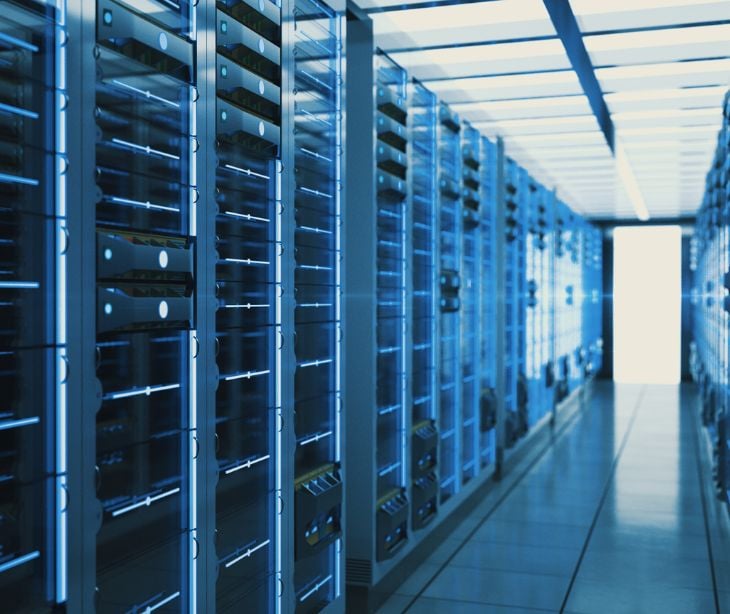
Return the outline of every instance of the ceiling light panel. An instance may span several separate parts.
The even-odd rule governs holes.
[[[377,13],[372,15],[377,44],[382,48],[390,51],[415,47],[453,46],[487,41],[492,42],[517,39],[555,37],[556,33],[542,0],[514,0],[510,2],[484,2]]]
[[[557,38],[554,39],[525,42],[501,43],[406,52],[390,54],[394,60],[409,70],[412,75],[422,80],[465,77],[477,75],[490,75],[525,72],[564,70],[572,68],[561,43]]]
[[[665,89],[673,89],[715,86],[726,86],[730,81],[730,58],[673,63],[643,64],[628,66],[618,66],[602,68],[597,68],[595,72],[604,94],[634,90]]]
[[[566,71],[542,73],[532,73],[460,79],[451,79],[430,81],[426,83],[427,87],[437,94],[443,100],[451,104],[469,102],[523,100],[521,99],[584,95],[578,79],[574,72],[567,70]]]
[[[497,121],[513,119],[521,119],[585,115],[591,114],[591,109],[586,95],[538,98],[532,98],[521,100],[465,103],[451,105],[455,111],[471,121]]]
[[[725,0],[680,0],[676,1],[668,0],[647,1],[615,0],[608,2],[597,2],[593,0],[569,0],[581,30],[585,34],[602,31],[621,30],[653,27],[668,27],[680,25],[687,25],[725,20],[730,19],[730,4]]]
[[[621,65],[675,62],[702,58],[730,56],[730,24],[708,26],[665,29],[661,30],[584,36],[583,40],[594,66]]]

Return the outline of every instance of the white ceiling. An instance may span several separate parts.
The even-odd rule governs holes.
[[[542,182],[556,189],[574,209],[590,217],[635,217],[636,190],[653,218],[692,215],[699,206],[722,118],[721,103],[730,83],[730,0],[570,0],[609,110],[629,168],[618,168],[541,0],[497,0],[412,9],[403,8],[420,0],[359,0],[360,8],[371,9],[378,45],[488,136],[503,136],[508,152]]]

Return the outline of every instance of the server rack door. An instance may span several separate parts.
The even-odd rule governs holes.
[[[281,611],[281,545],[282,519],[279,501],[283,469],[282,416],[282,264],[291,251],[283,242],[282,187],[282,11],[278,3],[266,0],[262,2],[236,1],[218,2],[215,12],[215,101],[216,205],[215,233],[216,247],[215,290],[216,296],[215,337],[218,380],[215,401],[216,484],[214,501],[216,566],[215,600],[217,612],[239,611],[243,604],[253,611]]]
[[[528,406],[528,414],[527,418],[528,426],[532,426],[539,418],[541,414],[540,375],[540,356],[541,352],[540,319],[538,308],[539,301],[538,294],[541,281],[540,277],[541,263],[537,222],[538,214],[538,186],[534,180],[529,180],[528,186],[526,241],[526,277],[527,281],[526,314],[526,356],[525,371]]]
[[[497,409],[496,377],[497,353],[496,345],[497,327],[496,249],[497,165],[497,145],[482,136],[480,169],[482,197],[481,212],[481,241],[479,261],[481,279],[480,284],[479,325],[480,349],[479,420],[479,453],[480,463],[483,468],[493,464],[496,458],[496,431]]]
[[[438,503],[438,432],[436,425],[438,414],[438,401],[436,360],[437,356],[438,264],[439,260],[437,234],[438,222],[436,205],[437,115],[436,96],[415,80],[410,86],[411,143],[412,195],[411,251],[412,273],[412,378],[411,395],[412,401],[411,460],[412,526],[416,530],[425,526],[436,516]]]
[[[96,419],[96,491],[100,521],[96,541],[96,611],[187,609],[191,607],[191,502],[196,500],[190,473],[194,463],[190,431],[195,422],[196,367],[194,355],[196,316],[193,308],[197,278],[193,264],[196,245],[195,134],[196,100],[194,60],[196,31],[190,3],[99,0],[96,4],[95,91],[94,120],[96,124],[95,174],[96,182],[96,370],[99,404]]]
[[[341,230],[343,129],[343,72],[342,57],[344,26],[339,6],[335,8],[319,0],[295,0],[286,19],[291,27],[294,84],[291,93],[294,109],[294,186],[295,264],[294,277],[295,311],[294,351],[296,363],[294,378],[294,402],[296,443],[294,497],[294,598],[296,611],[318,611],[337,599],[341,592],[343,503],[341,453],[342,404],[341,393]]]
[[[460,453],[461,425],[459,415],[461,403],[460,366],[460,341],[461,279],[460,275],[462,222],[460,210],[461,187],[458,180],[461,168],[460,139],[460,122],[458,116],[441,102],[438,111],[438,160],[439,216],[440,296],[439,421],[438,427],[440,440],[439,457],[440,499],[442,503],[458,491],[461,483],[460,475],[461,457]]]
[[[408,539],[407,459],[405,449],[407,394],[407,318],[408,314],[406,266],[408,245],[406,239],[408,207],[408,149],[406,72],[383,53],[377,53],[374,58],[376,147],[375,193],[376,239],[376,342],[375,355],[376,383],[376,442],[376,559],[381,560],[392,557]]]
[[[462,192],[461,197],[462,228],[461,277],[461,337],[460,346],[461,364],[460,385],[462,390],[460,413],[461,445],[460,464],[463,484],[476,476],[480,469],[478,438],[479,375],[481,371],[479,345],[479,302],[480,292],[479,251],[481,240],[481,209],[480,133],[465,122],[461,131]]]
[[[0,336],[0,388],[4,395],[0,412],[0,588],[5,611],[48,611],[66,599],[66,460],[64,435],[66,427],[66,293],[65,112],[64,74],[65,2],[4,2],[0,19],[0,99],[0,188],[4,197],[0,211],[0,318],[3,324]]]
[[[505,408],[505,447],[512,447],[526,430],[526,396],[524,387],[523,364],[525,353],[523,304],[525,299],[521,294],[525,291],[523,282],[524,272],[524,246],[526,195],[525,173],[511,158],[505,158],[505,249],[505,280],[504,284],[505,322],[504,330],[505,342],[504,368],[505,386],[504,398]]]

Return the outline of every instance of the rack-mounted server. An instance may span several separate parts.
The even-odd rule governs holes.
[[[692,300],[693,308],[692,318],[693,340],[691,346],[691,367],[693,378],[699,385],[701,419],[705,426],[713,456],[713,477],[718,497],[730,507],[730,428],[728,387],[730,383],[730,362],[728,354],[728,327],[730,323],[730,94],[724,99],[723,120],[713,161],[706,178],[705,192],[694,228],[690,266],[693,272]]]
[[[530,180],[528,184],[529,198],[527,219],[526,256],[527,295],[526,300],[526,369],[525,374],[527,387],[528,425],[532,427],[546,415],[551,414],[554,402],[553,315],[553,302],[552,298],[553,284],[553,233],[552,206],[554,195],[535,181]]]
[[[460,273],[461,296],[460,363],[461,409],[459,416],[461,435],[461,453],[460,464],[461,482],[466,483],[477,474],[480,468],[479,455],[480,434],[479,415],[481,359],[480,345],[481,323],[482,316],[480,307],[481,289],[480,253],[481,243],[481,206],[482,194],[480,166],[481,162],[481,134],[468,123],[461,123],[461,161],[462,165],[461,188],[461,202],[462,234]]]
[[[294,174],[290,194],[294,237],[288,250],[294,253],[293,295],[294,309],[293,352],[293,401],[295,438],[293,479],[294,493],[294,609],[298,612],[316,612],[339,600],[342,590],[344,563],[343,551],[344,503],[342,459],[344,418],[343,411],[342,244],[344,189],[344,42],[343,3],[335,6],[318,0],[295,0],[289,15],[294,79],[289,94],[293,99],[293,131],[289,136]]]
[[[283,517],[278,511],[278,500],[290,502],[290,494],[282,492],[283,446],[280,425],[289,418],[284,416],[282,389],[282,296],[286,252],[280,248],[285,227],[282,208],[283,159],[282,133],[286,128],[282,102],[282,9],[268,0],[262,3],[218,2],[208,17],[215,25],[215,80],[209,108],[214,111],[214,143],[215,181],[210,187],[214,209],[215,263],[209,274],[215,281],[216,308],[214,314],[216,378],[215,397],[215,472],[208,481],[216,486],[210,505],[215,535],[211,549],[216,559],[209,564],[215,569],[214,611],[235,611],[243,601],[254,611],[279,610],[286,596],[277,594],[282,580],[281,557]]]
[[[411,157],[411,269],[412,299],[411,406],[410,463],[412,510],[411,527],[416,531],[428,525],[436,516],[438,509],[438,431],[436,426],[438,414],[438,396],[436,362],[438,347],[438,245],[437,236],[438,222],[436,202],[436,159],[437,97],[419,82],[412,80],[409,90]]]
[[[582,348],[582,330],[581,326],[582,302],[581,240],[577,216],[561,201],[556,204],[555,233],[555,248],[556,262],[555,266],[556,344],[556,393],[558,402],[562,400],[575,390],[581,380],[584,355]]]
[[[479,334],[480,369],[479,377],[478,434],[479,460],[482,469],[494,465],[496,458],[497,393],[497,371],[499,362],[497,348],[497,339],[499,328],[497,318],[497,243],[499,239],[497,235],[498,182],[497,172],[498,158],[498,145],[485,137],[480,137],[480,184],[481,194],[480,217],[481,231],[478,262],[480,271]]]
[[[439,441],[439,472],[440,502],[444,503],[459,490],[461,483],[461,449],[462,426],[460,416],[462,391],[461,374],[461,329],[462,289],[461,264],[463,224],[461,206],[462,185],[460,180],[462,164],[461,151],[461,123],[459,117],[444,102],[438,105],[438,118],[436,138],[437,148],[437,169],[439,232],[439,340],[438,357],[439,415],[438,419]]]
[[[65,310],[67,225],[66,210],[65,72],[66,14],[64,2],[6,2],[0,16],[0,190],[3,196],[0,212],[0,317],[3,324],[0,336],[0,386],[3,396],[0,418],[0,590],[3,596],[3,608],[9,611],[48,611],[66,599],[67,479],[66,469],[67,339]]]
[[[69,56],[75,72],[68,113],[84,128],[69,136],[69,198],[79,205],[71,214],[69,256],[82,273],[71,296],[77,301],[71,321],[70,388],[75,399],[70,450],[75,462],[68,515],[74,553],[69,558],[69,606],[76,611],[154,610],[183,611],[236,611],[244,603],[253,610],[278,612],[334,610],[341,608],[343,506],[341,448],[340,211],[343,192],[342,4],[234,0],[200,3],[141,0],[73,2]]]
[[[503,366],[504,376],[504,438],[506,447],[511,447],[528,431],[526,361],[526,283],[526,263],[525,242],[528,199],[527,173],[511,158],[505,157],[501,162],[503,166],[503,185],[499,188],[503,191],[504,215],[503,236],[499,238],[504,241],[504,326],[503,330],[504,340]]]
[[[584,239],[583,282],[583,313],[581,317],[582,326],[583,347],[585,352],[584,365],[584,376],[588,377],[595,374],[601,369],[603,358],[602,316],[602,236],[599,229],[589,224],[584,223],[583,235]]]
[[[0,451],[7,460],[0,489],[0,585],[11,611],[65,606],[70,611],[342,611],[346,553],[349,585],[369,588],[394,576],[489,478],[500,459],[500,431],[524,432],[532,405],[527,358],[544,367],[544,320],[529,340],[530,266],[535,278],[548,256],[529,252],[532,199],[528,174],[420,84],[371,46],[359,57],[373,77],[348,92],[350,103],[371,105],[369,113],[352,113],[356,128],[345,131],[345,41],[341,2],[230,0],[200,3],[159,0],[71,0],[55,3],[6,2],[0,30],[2,186],[11,197],[3,212],[2,308],[12,326],[2,339],[9,397],[0,419]],[[509,340],[511,374],[507,420],[500,420],[500,382],[508,368],[497,347]],[[584,297],[576,323],[588,339],[588,302]],[[348,61],[359,76],[357,37],[350,40]],[[356,196],[345,199],[345,158],[350,151],[349,186]],[[368,148],[345,148],[360,128]],[[369,427],[344,431],[346,414]],[[534,296],[548,308],[550,296],[540,283]],[[594,274],[583,268],[582,284],[587,289]],[[499,274],[504,250],[510,277]],[[501,295],[510,308],[500,318]],[[356,179],[367,170],[371,184]]]
[[[349,116],[348,131],[348,179],[351,183],[345,220],[345,269],[347,312],[357,316],[346,319],[345,334],[348,346],[357,350],[348,356],[346,376],[346,400],[349,414],[347,460],[356,487],[347,489],[348,525],[348,577],[356,567],[366,583],[383,575],[382,565],[396,555],[408,541],[410,518],[410,481],[407,436],[410,431],[410,343],[406,336],[411,327],[410,282],[409,276],[410,244],[406,234],[410,224],[410,143],[407,77],[406,72],[381,51],[374,51],[370,22],[352,19],[348,28],[348,66],[360,76],[348,82]]]

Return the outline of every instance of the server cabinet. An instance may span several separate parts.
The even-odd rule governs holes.
[[[289,178],[283,171],[283,137],[289,118],[282,104],[282,64],[287,50],[282,48],[282,8],[270,0],[258,2],[230,1],[215,3],[207,16],[215,36],[207,64],[215,78],[208,92],[208,114],[215,116],[208,144],[213,154],[215,179],[209,199],[214,216],[208,232],[215,238],[214,266],[210,275],[215,284],[216,309],[211,327],[215,332],[216,385],[211,404],[214,424],[214,471],[210,476],[211,491],[207,508],[213,538],[208,542],[215,557],[208,575],[213,586],[208,598],[217,612],[240,611],[242,603],[255,612],[287,611],[286,600],[291,600],[291,586],[283,584],[283,537],[284,508],[288,510],[292,495],[282,488],[288,460],[284,441],[291,428],[291,415],[286,415],[291,387],[284,385],[283,357],[290,343],[281,343],[290,328],[283,329],[284,311],[284,272],[293,252],[283,239],[288,228],[284,220],[282,190]]]
[[[346,363],[348,423],[347,462],[353,477],[347,490],[348,522],[348,582],[376,583],[383,574],[383,563],[397,556],[409,539],[410,509],[410,477],[407,436],[410,432],[410,343],[406,336],[411,327],[410,282],[407,276],[410,247],[406,234],[410,226],[408,96],[406,72],[383,53],[373,47],[372,23],[367,19],[351,19],[348,30],[348,67],[359,77],[348,81],[348,178],[351,183],[345,217],[345,267],[347,314],[345,336],[351,350]]]
[[[440,318],[439,325],[439,424],[439,455],[440,501],[445,502],[459,490],[461,482],[460,474],[461,460],[461,426],[460,414],[462,390],[461,381],[461,277],[460,273],[462,244],[461,186],[459,180],[462,164],[460,148],[460,134],[461,126],[459,118],[447,105],[440,103],[438,109],[437,139],[438,153],[437,165],[438,181]]]
[[[713,476],[719,498],[730,505],[730,401],[727,394],[730,389],[730,365],[728,337],[728,325],[730,321],[730,229],[729,200],[730,190],[730,95],[726,95],[724,104],[723,123],[713,161],[707,175],[704,197],[697,218],[692,241],[693,247],[691,266],[693,273],[693,338],[691,358],[692,375],[699,387],[701,417],[712,447],[714,464]]]
[[[289,134],[294,178],[284,206],[293,217],[293,281],[294,323],[293,348],[293,399],[295,443],[293,447],[294,534],[294,610],[304,612],[318,611],[337,601],[342,592],[343,556],[343,497],[342,438],[344,424],[342,386],[342,225],[344,186],[343,151],[344,68],[343,63],[344,36],[343,3],[326,3],[319,0],[294,0],[286,17],[291,49],[293,82],[287,94],[293,105],[293,132]]]
[[[461,187],[462,238],[460,272],[461,285],[460,370],[461,402],[459,416],[461,435],[461,450],[460,467],[462,483],[466,483],[479,472],[479,426],[478,422],[480,393],[479,376],[481,372],[479,339],[480,323],[480,275],[481,217],[480,213],[482,196],[480,166],[480,133],[467,123],[463,123],[461,130],[461,160],[462,164]]]
[[[410,240],[412,277],[411,402],[410,464],[412,508],[411,523],[414,530],[422,529],[433,520],[438,510],[438,431],[436,427],[439,397],[437,389],[438,376],[436,366],[438,343],[438,242],[437,238],[438,220],[436,193],[436,159],[437,101],[435,95],[418,82],[412,81],[409,91],[411,158],[411,223]]]
[[[552,209],[553,195],[537,182],[530,181],[526,249],[527,300],[526,305],[526,367],[528,414],[528,425],[533,426],[553,409],[553,386],[554,380],[552,350],[552,284]]]
[[[505,314],[503,335],[505,336],[503,361],[504,379],[504,438],[506,447],[512,447],[527,431],[528,426],[527,405],[527,390],[525,372],[525,362],[526,334],[525,327],[526,309],[525,237],[527,197],[527,176],[525,171],[510,158],[505,157],[503,162],[504,166],[504,201],[505,205],[504,240],[504,292]]]
[[[555,230],[556,252],[556,334],[557,400],[561,401],[576,388],[581,380],[583,354],[581,350],[582,334],[581,322],[582,310],[582,273],[580,265],[580,234],[576,215],[563,203],[559,200],[556,207],[556,225]]]
[[[67,362],[65,253],[67,233],[65,187],[66,176],[65,141],[65,2],[3,2],[0,24],[0,186],[4,198],[0,208],[0,319],[3,324],[0,336],[0,389],[4,392],[0,418],[0,591],[5,611],[47,612],[66,599],[66,518],[67,468],[65,447]]]
[[[196,571],[194,534],[196,506],[196,464],[194,440],[197,417],[196,301],[201,288],[195,265],[197,250],[196,104],[195,23],[192,5],[98,0],[92,13],[86,8],[82,27],[94,29],[93,57],[85,57],[82,77],[86,97],[93,97],[93,111],[84,120],[95,123],[95,147],[81,154],[94,187],[84,197],[93,223],[95,307],[83,315],[93,323],[95,336],[83,339],[85,356],[93,352],[96,389],[86,392],[87,408],[96,414],[91,463],[95,489],[88,501],[97,521],[91,579],[96,611],[188,609],[194,606]]]
[[[588,377],[598,372],[601,368],[603,356],[602,325],[602,234],[600,230],[589,224],[585,225],[584,234],[583,289],[584,287],[582,324],[583,328],[583,340],[582,345],[585,351],[584,368],[585,377]]]
[[[481,226],[479,253],[480,294],[479,307],[479,346],[480,358],[478,424],[478,443],[480,464],[482,468],[492,466],[496,459],[497,395],[497,366],[499,362],[497,347],[497,337],[499,329],[497,318],[497,303],[498,299],[497,284],[497,232],[498,180],[497,176],[498,154],[496,144],[484,137],[480,137],[480,178],[481,200],[480,212]]]

